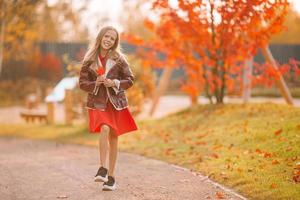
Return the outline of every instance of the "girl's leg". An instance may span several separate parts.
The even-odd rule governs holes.
[[[114,176],[114,171],[117,157],[118,149],[118,136],[114,134],[113,130],[112,129],[109,134],[109,142],[110,146],[109,155],[109,173],[108,171],[109,176],[115,177]]]
[[[107,168],[106,163],[107,154],[108,150],[108,139],[110,130],[109,126],[105,125],[102,125],[101,127],[101,131],[99,139],[99,146],[100,162],[100,166]]]

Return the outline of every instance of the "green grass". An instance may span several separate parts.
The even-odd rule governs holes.
[[[162,160],[192,169],[206,175],[220,183],[232,188],[250,199],[264,200],[269,199],[300,199],[300,184],[294,183],[292,179],[294,167],[300,160],[300,109],[291,106],[271,104],[228,105],[213,105],[197,106],[159,120],[150,120],[139,122],[140,131],[130,134],[126,134],[120,137],[120,146],[121,150],[135,153]],[[66,126],[62,125],[56,126],[38,125],[0,125],[0,135],[13,136],[19,136],[40,139],[48,139],[88,145],[97,145],[97,135],[88,134],[86,125]]]

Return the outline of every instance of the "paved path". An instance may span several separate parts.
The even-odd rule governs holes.
[[[101,184],[93,181],[93,177],[97,170],[98,156],[97,148],[44,141],[24,139],[8,138],[0,138],[0,200],[13,200],[24,199],[28,200],[59,199],[84,200],[167,200],[194,200],[217,199],[216,192],[223,192],[225,199],[244,199],[240,196],[235,194],[231,191],[213,182],[206,177],[199,175],[195,175],[188,170],[159,161],[131,154],[121,152],[118,158],[118,162],[116,172],[116,178],[118,185],[118,190],[111,192],[106,192],[101,190]]]

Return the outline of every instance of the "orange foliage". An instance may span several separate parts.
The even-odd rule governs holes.
[[[62,73],[62,69],[61,64],[62,66],[60,59],[55,56],[53,53],[42,54],[39,60],[40,74],[44,78],[46,78],[50,80],[57,80],[60,78],[61,78]]]
[[[282,24],[288,8],[288,2],[284,1],[260,0],[262,1],[244,1],[242,0],[230,1],[198,1],[178,0],[178,6],[173,6],[168,1],[160,0],[155,0],[152,9],[158,12],[160,18],[157,24],[146,19],[145,26],[155,33],[157,37],[147,42],[141,40],[134,36],[125,36],[125,39],[129,42],[145,49],[142,54],[148,65],[159,67],[174,67],[183,66],[188,77],[187,84],[181,88],[192,97],[197,96],[204,90],[208,97],[215,97],[217,103],[222,103],[226,91],[235,90],[234,85],[240,85],[241,77],[243,70],[245,59],[255,54],[258,48],[267,45],[272,35],[281,31],[283,28]],[[270,85],[274,84],[274,79],[278,78],[280,74],[285,73],[290,70],[286,66],[282,66],[279,70],[274,69],[270,64],[264,64],[265,69],[253,80],[253,84],[263,84]],[[291,63],[294,67],[296,74],[300,74],[299,63],[293,60]],[[156,57],[157,51],[167,57],[163,60]]]

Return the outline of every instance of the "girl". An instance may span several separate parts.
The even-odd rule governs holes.
[[[79,87],[88,93],[87,98],[87,104],[89,119],[89,132],[93,134],[96,133],[100,133],[99,142],[100,166],[95,177],[95,182],[104,182],[103,186],[103,190],[116,190],[116,184],[114,172],[117,155],[118,136],[131,131],[137,130],[137,126],[128,109],[127,97],[125,95],[125,90],[129,88],[133,85],[134,78],[131,70],[127,62],[119,49],[119,33],[114,27],[108,26],[101,29],[94,43],[89,49],[84,57],[80,73],[79,82]],[[108,169],[106,162],[107,152],[109,155],[109,162]]]

